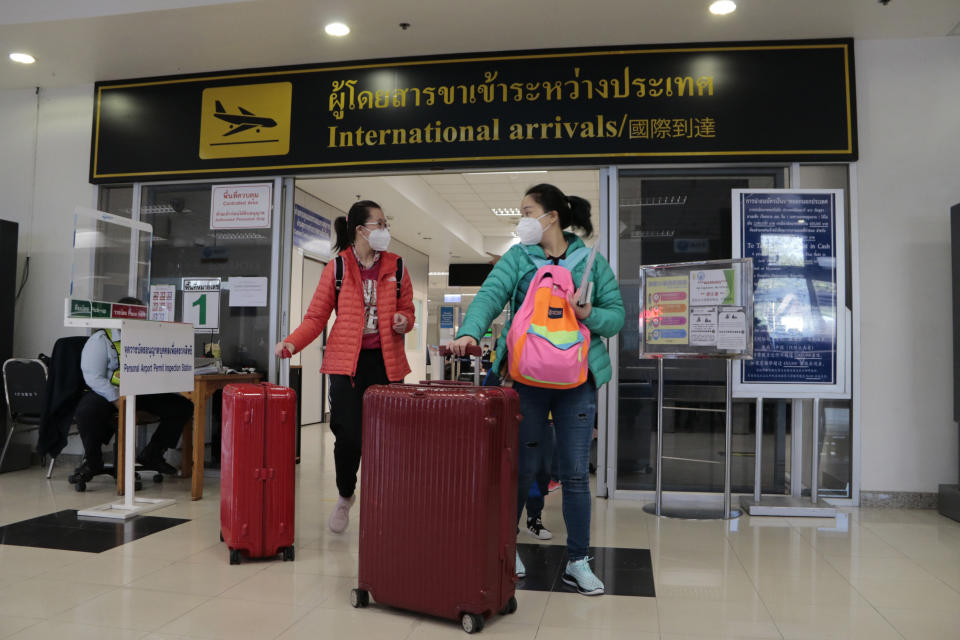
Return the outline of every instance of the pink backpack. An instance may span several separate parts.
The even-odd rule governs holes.
[[[586,382],[589,369],[590,332],[576,317],[572,306],[567,298],[576,290],[571,273],[566,267],[549,264],[539,268],[530,284],[523,302],[513,319],[507,338],[509,373],[513,380],[528,385],[544,388],[563,389],[574,388]]]

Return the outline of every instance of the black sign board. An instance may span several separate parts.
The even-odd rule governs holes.
[[[95,183],[159,179],[327,172],[657,162],[750,161],[853,161],[857,156],[853,40],[837,40],[650,46],[503,53],[370,61],[100,83],[96,84],[90,178]]]

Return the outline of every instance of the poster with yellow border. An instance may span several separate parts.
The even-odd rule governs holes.
[[[676,276],[657,276],[648,278],[646,287],[647,299],[645,303],[645,340],[647,345],[687,345],[689,340],[689,327],[688,323],[689,307],[689,277],[685,274]]]

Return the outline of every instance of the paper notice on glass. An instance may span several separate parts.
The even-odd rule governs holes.
[[[735,352],[746,352],[746,336],[747,332],[746,321],[746,315],[743,307],[721,307],[718,311],[717,349]]]
[[[718,314],[716,305],[709,307],[692,307],[690,313],[690,346],[717,346],[717,336]]]
[[[176,289],[176,285],[150,285],[150,294],[149,319],[153,321],[174,322]]]
[[[232,277],[229,281],[229,307],[265,307],[268,303],[268,277]]]
[[[735,273],[733,269],[712,269],[690,271],[690,306],[715,305],[730,305],[735,304],[734,294],[735,290]]]

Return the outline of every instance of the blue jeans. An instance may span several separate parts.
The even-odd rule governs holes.
[[[587,556],[589,545],[591,499],[589,483],[589,454],[593,433],[597,401],[597,389],[591,378],[584,384],[573,389],[559,390],[541,388],[515,383],[514,388],[518,391],[523,419],[519,424],[517,522],[519,523],[531,484],[537,475],[542,459],[540,447],[552,437],[548,423],[548,413],[552,412],[556,438],[555,457],[562,489],[562,511],[567,530],[567,542],[568,560],[575,561]]]
[[[556,442],[555,429],[548,424],[547,430],[549,434],[537,447],[540,451],[540,462],[535,477],[535,483],[537,487],[537,495],[533,495],[532,485],[526,499],[527,519],[535,519],[541,517],[546,495],[548,494],[551,478],[557,476],[556,458],[553,454]]]

